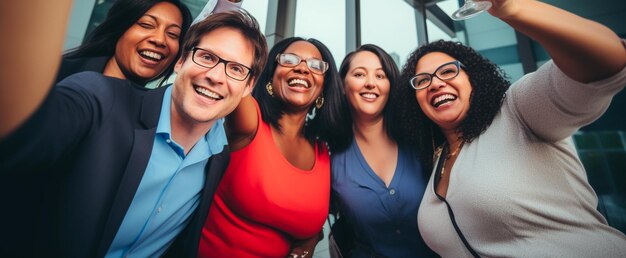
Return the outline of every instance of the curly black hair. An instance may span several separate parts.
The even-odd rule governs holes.
[[[415,50],[409,57],[401,72],[400,81],[402,94],[395,103],[397,109],[403,112],[396,112],[396,119],[401,125],[398,129],[400,140],[418,148],[422,160],[429,164],[425,167],[432,169],[432,158],[436,147],[446,141],[437,125],[424,114],[416,100],[416,91],[410,84],[409,79],[414,76],[418,61],[427,54],[434,52],[444,53],[463,63],[463,69],[468,75],[472,89],[470,97],[470,108],[466,117],[460,124],[458,130],[461,140],[465,142],[470,142],[484,132],[492,122],[501,107],[510,84],[503,70],[471,48],[463,45],[458,42],[439,40],[422,46]]]

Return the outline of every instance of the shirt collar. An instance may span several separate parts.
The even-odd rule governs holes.
[[[172,88],[171,86],[164,92],[163,98],[159,120],[156,131],[157,134],[166,134],[169,139],[171,135],[171,112],[170,114],[171,106],[171,92]]]

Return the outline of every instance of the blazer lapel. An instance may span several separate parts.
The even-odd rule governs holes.
[[[135,128],[133,135],[133,141],[131,153],[125,170],[109,214],[102,237],[102,241],[98,248],[97,258],[105,256],[121,224],[138,188],[143,176],[149,160],[156,132],[156,127],[158,123],[163,97],[166,87],[162,87],[154,90],[148,90],[140,97],[141,107],[139,111],[139,128]],[[131,101],[131,105],[136,102]]]

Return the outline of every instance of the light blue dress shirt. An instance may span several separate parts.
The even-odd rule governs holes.
[[[145,172],[132,202],[116,235],[105,257],[156,257],[162,255],[180,232],[184,229],[200,200],[200,194],[204,186],[205,174],[205,167],[210,157],[221,152],[227,143],[226,135],[223,126],[223,119],[217,120],[208,133],[196,143],[186,157],[184,153],[184,149],[171,138],[170,110],[172,86],[165,93],[151,155]]]

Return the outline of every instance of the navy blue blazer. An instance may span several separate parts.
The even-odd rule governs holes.
[[[101,56],[99,57],[93,57],[71,58],[63,57],[57,76],[55,80],[55,84],[60,82],[64,79],[71,75],[81,72],[88,71],[92,71],[100,73],[103,73],[107,63],[111,56]]]
[[[4,205],[1,222],[0,256],[102,257],[106,254],[131,203],[149,161],[161,108],[165,87],[148,90],[129,81],[106,77],[96,72],[84,72],[69,77],[54,87],[42,105],[26,123],[0,143],[0,205]],[[180,243],[197,243],[215,191],[229,161],[229,149],[225,145],[224,152],[211,157],[206,167],[206,179],[199,206],[190,219],[189,226],[176,238],[174,247],[182,248]],[[168,250],[173,255],[178,250]]]

